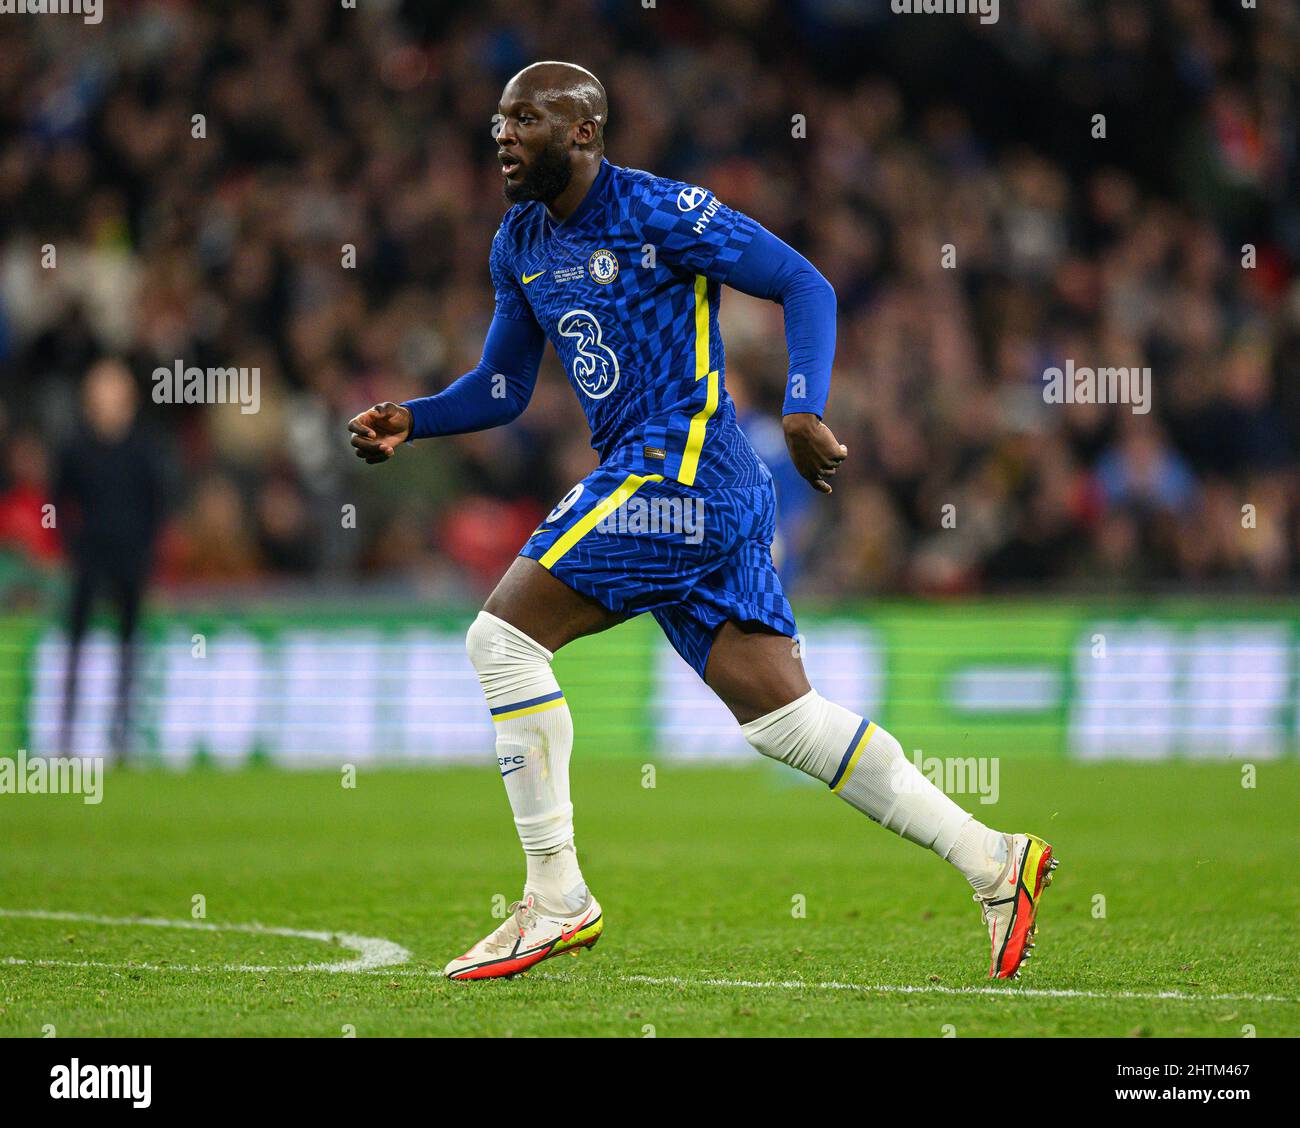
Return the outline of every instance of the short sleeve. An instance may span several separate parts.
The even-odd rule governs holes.
[[[491,246],[489,263],[492,283],[495,291],[495,316],[510,320],[533,320],[533,314],[524,295],[520,281],[514,269],[513,258],[509,247],[506,227],[504,222],[496,233]]]
[[[710,190],[674,181],[656,180],[646,186],[635,208],[643,240],[655,248],[657,255],[667,263],[725,282],[730,271],[754,237],[758,225],[749,217],[724,205]]]

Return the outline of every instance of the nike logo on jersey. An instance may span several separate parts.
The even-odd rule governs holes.
[[[526,285],[540,277],[546,271],[540,271],[532,275],[526,274],[522,274],[522,282]]]

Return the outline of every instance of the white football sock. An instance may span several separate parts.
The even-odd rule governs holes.
[[[1000,875],[1005,858],[996,863],[997,840],[1005,851],[1005,840],[955,804],[906,758],[897,740],[883,728],[825,699],[814,690],[782,708],[741,726],[747,740],[760,752],[822,780],[846,802],[895,833],[928,848],[952,863],[981,892]]]
[[[966,877],[977,893],[987,895],[997,890],[1011,858],[1008,836],[987,827],[972,816],[962,828],[948,858]]]
[[[546,907],[559,915],[578,913],[585,907],[588,899],[588,891],[578,864],[574,843],[570,841],[556,851],[545,854],[527,853],[527,874],[524,892],[533,892]]]
[[[588,896],[576,856],[568,772],[574,732],[569,709],[550,666],[552,654],[517,628],[486,612],[481,611],[467,633],[467,651],[483,688],[494,723],[497,759],[528,865],[525,892],[532,892],[546,908],[562,913],[580,911]]]

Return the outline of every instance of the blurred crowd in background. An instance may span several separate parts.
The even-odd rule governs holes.
[[[141,392],[134,442],[150,446],[163,483],[152,569],[163,585],[372,584],[444,599],[480,597],[540,519],[595,462],[576,400],[549,348],[532,406],[507,429],[419,444],[380,468],[353,459],[343,425],[370,403],[434,392],[476,363],[492,307],[487,250],[505,206],[490,125],[502,84],[527,62],[558,57],[592,68],[610,92],[609,159],[706,186],[798,248],[830,279],[839,297],[839,349],[827,422],[851,451],[829,500],[813,493],[788,467],[778,421],[786,368],[780,308],[728,292],[722,302],[728,381],[748,433],[779,481],[782,572],[796,597],[985,591],[1291,590],[1300,576],[1300,280],[1300,166],[1296,120],[1300,19],[1295,2],[1213,4],[1212,0],[1017,0],[989,25],[970,15],[895,15],[883,0],[534,0],[191,3],[108,0],[99,26],[72,16],[0,16],[0,591],[42,599],[68,550],[41,514],[83,444],[81,382],[97,358],[124,360]],[[260,368],[260,411],[152,403],[152,372],[183,364]],[[1151,410],[1044,402],[1043,372],[1064,364],[1151,368]]]

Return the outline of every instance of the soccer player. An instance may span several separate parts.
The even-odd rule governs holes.
[[[677,650],[730,709],[755,749],[825,782],[832,792],[874,821],[947,859],[972,884],[991,938],[991,977],[1013,977],[1031,950],[1039,899],[1055,865],[1050,846],[1038,837],[992,831],[960,808],[916,769],[889,731],[819,695],[808,683],[795,642],[796,624],[771,560],[775,505],[770,475],[739,429],[725,383],[718,311],[722,284],[782,304],[790,361],[782,424],[793,464],[814,489],[827,494],[847,452],[823,421],[835,344],[836,296],[827,281],[797,252],[705,189],[610,164],[605,158],[606,92],[593,74],[567,62],[539,62],[520,71],[504,88],[494,126],[508,210],[489,253],[496,308],[479,364],[436,396],[374,406],[348,423],[356,454],[369,463],[384,462],[405,442],[499,426],[514,420],[529,403],[546,340],[553,344],[589,422],[600,465],[567,493],[530,537],[468,631],[467,647],[495,725],[497,758],[527,861],[525,892],[506,921],[445,968],[453,980],[512,976],[556,954],[594,944],[605,928],[601,908],[584,881],[576,851],[568,774],[574,724],[550,659],[565,644],[649,611]],[[703,535],[617,520],[634,496],[669,514],[702,505]]]

